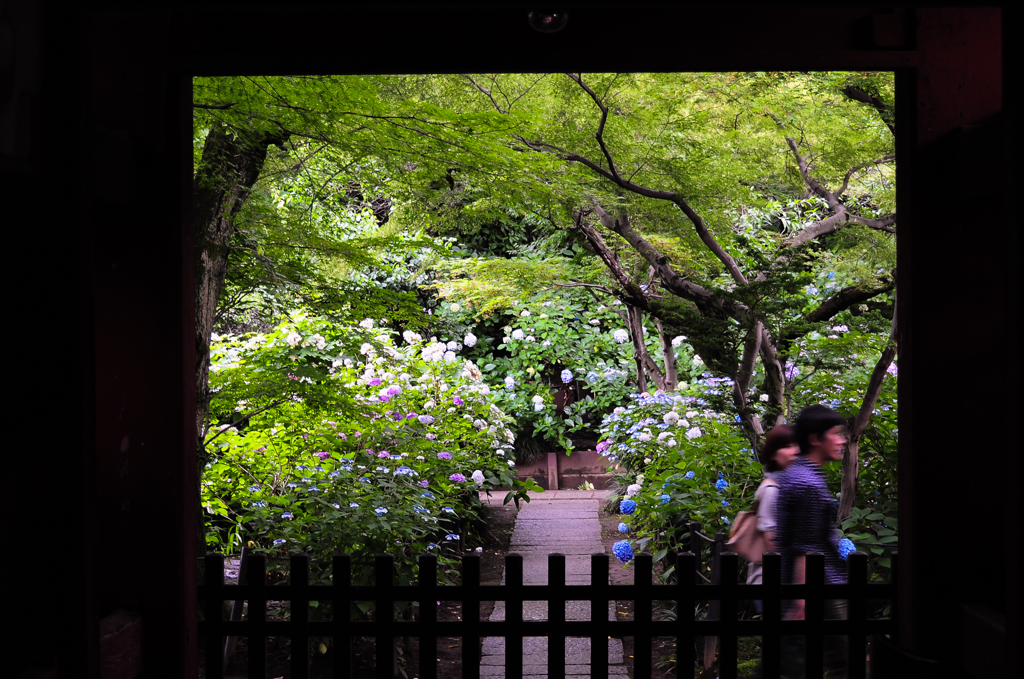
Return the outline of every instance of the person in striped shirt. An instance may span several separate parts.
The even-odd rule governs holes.
[[[782,554],[782,578],[784,583],[803,584],[806,580],[806,554],[818,552],[825,556],[825,583],[846,583],[846,569],[839,552],[836,528],[837,502],[826,486],[823,470],[824,465],[841,459],[846,445],[845,420],[834,411],[822,405],[812,405],[801,410],[793,425],[800,451],[796,459],[778,475],[779,490],[776,508],[777,528],[774,547]],[[824,663],[830,679],[845,679],[847,670],[847,644],[844,636],[826,636],[824,640]],[[797,679],[804,674],[803,638],[793,637],[784,642],[783,675],[786,679]],[[825,600],[825,619],[846,619],[846,600]],[[786,619],[804,620],[805,603],[802,599],[784,603]]]

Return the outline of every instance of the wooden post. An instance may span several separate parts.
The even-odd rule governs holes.
[[[351,556],[347,554],[334,554],[333,561],[332,594],[333,619],[334,675],[335,679],[347,678],[351,676],[351,638],[348,633],[351,628],[351,613],[352,601],[350,597],[350,588],[352,584],[351,565]],[[432,676],[424,679],[434,679]]]
[[[292,588],[291,609],[291,678],[296,679],[307,679],[309,672],[309,635],[308,628],[309,606],[309,557],[305,554],[292,554],[290,558],[290,579]]]
[[[558,480],[557,453],[551,452],[548,455],[548,490],[555,491],[559,489]]]

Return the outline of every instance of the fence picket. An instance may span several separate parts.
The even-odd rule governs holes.
[[[676,647],[677,659],[675,675],[679,679],[692,679],[692,669],[696,663],[696,651],[694,643],[694,629],[696,601],[696,578],[684,577],[680,575],[696,569],[699,562],[694,552],[678,553],[676,560],[675,596],[676,608]]]
[[[375,637],[375,679],[392,679],[392,673],[394,661],[394,638],[392,627],[394,620],[394,584],[393,579],[394,567],[393,556],[386,554],[380,554],[375,557],[374,571],[375,575],[375,586],[377,594],[375,602],[374,619],[379,623]]]
[[[505,584],[506,588],[505,601],[506,614],[505,619],[509,630],[504,639],[505,649],[505,676],[510,677],[521,677],[523,673],[523,637],[522,632],[523,610],[523,572],[524,567],[523,556],[519,554],[510,554],[505,556]]]
[[[652,582],[653,574],[653,557],[649,554],[640,554],[635,556],[634,585],[634,618],[636,631],[634,635],[634,675],[638,677],[649,677],[652,673],[652,636],[649,631],[651,622],[653,618],[652,601],[654,594]]]
[[[722,588],[719,619],[723,622],[723,634],[719,635],[720,644],[719,661],[719,678],[724,679],[736,679],[737,673],[737,661],[738,641],[735,631],[735,624],[737,620],[737,597],[736,588],[738,581],[738,556],[732,552],[724,552],[720,555],[719,578]]]
[[[352,600],[350,595],[352,582],[351,567],[351,556],[346,554],[334,554],[332,566],[333,570],[332,589],[334,665],[333,672],[335,679],[348,679],[351,675],[351,634]]]
[[[848,679],[864,679],[866,675],[866,637],[863,624],[867,617],[866,585],[867,581],[867,554],[858,551],[848,555],[848,563],[847,582],[856,587],[848,601],[848,618],[857,624],[852,632],[848,636]]]
[[[824,619],[824,599],[820,596],[821,587],[824,583],[824,555],[820,553],[808,553],[805,557],[805,581],[811,590],[805,600],[805,620],[809,629],[822,629],[820,624]],[[823,659],[824,639],[822,635],[803,635],[806,646],[806,679],[823,679]]]
[[[474,555],[462,556],[462,585],[463,589],[462,606],[462,626],[464,631],[462,637],[462,673],[463,679],[479,679],[480,665],[480,565],[481,561],[479,556]]]
[[[309,667],[309,633],[308,629],[309,609],[309,556],[302,554],[293,554],[290,558],[290,576],[292,588],[291,607],[291,670],[293,679],[307,679]]]
[[[590,657],[591,667],[591,677],[606,677],[608,673],[608,634],[606,634],[607,624],[599,624],[606,621],[610,598],[608,586],[609,558],[607,554],[592,554],[591,559],[591,600],[590,604],[592,625]]]
[[[764,631],[762,635],[762,660],[763,676],[768,677],[780,676],[781,672],[781,637],[780,632],[781,610],[781,555],[777,552],[765,552],[762,557],[762,619],[764,623]]]
[[[248,647],[248,676],[252,679],[266,679],[266,643],[267,639],[266,622],[266,614],[268,597],[267,586],[267,560],[264,554],[255,554],[250,557],[247,576],[250,593],[248,600],[248,611],[249,633],[247,637]]]
[[[566,557],[560,554],[550,554],[548,558],[548,583],[551,593],[547,602],[548,613],[547,618],[551,622],[553,633],[548,636],[548,679],[565,679],[565,635],[560,631],[565,624],[566,593],[565,595]],[[506,677],[513,677],[518,676],[511,672],[507,672]]]
[[[419,557],[419,583],[420,589],[418,619],[421,625],[422,632],[419,636],[420,679],[437,679],[437,636],[436,632],[437,612],[439,597],[437,581],[437,558],[433,555],[424,555]]]

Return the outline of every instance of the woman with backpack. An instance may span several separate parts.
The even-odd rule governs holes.
[[[759,486],[754,495],[757,516],[756,529],[764,535],[771,551],[772,540],[777,526],[775,508],[779,490],[776,475],[791,463],[799,452],[799,447],[796,441],[795,432],[792,427],[784,424],[775,427],[766,436],[759,458],[763,465],[765,478]],[[762,584],[762,563],[758,561],[748,561],[747,584]],[[756,600],[755,605],[759,613],[762,609],[760,600]]]

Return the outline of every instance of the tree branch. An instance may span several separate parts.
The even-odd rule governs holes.
[[[843,94],[849,98],[854,100],[871,106],[878,111],[883,121],[895,138],[896,133],[895,129],[893,108],[878,98],[854,86],[850,85],[842,89]]]
[[[795,327],[791,327],[783,336],[783,342],[789,342],[805,334],[800,326],[804,324],[820,323],[829,320],[842,311],[847,309],[855,304],[862,303],[878,295],[891,290],[895,288],[895,279],[887,276],[874,284],[866,283],[844,288],[824,301],[817,307],[806,314]]]

